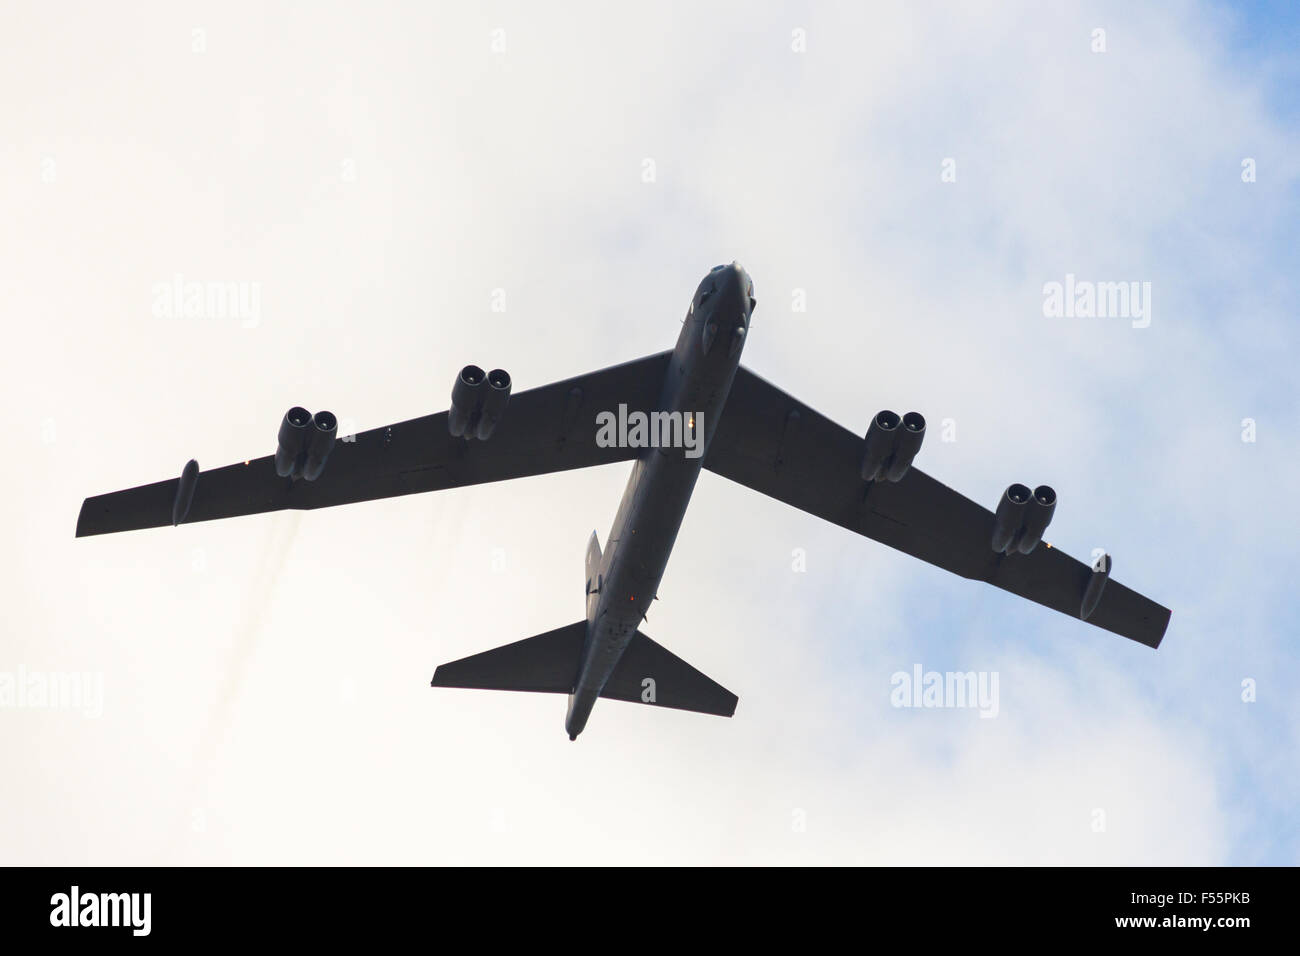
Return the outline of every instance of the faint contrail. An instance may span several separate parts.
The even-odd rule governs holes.
[[[293,511],[284,518],[274,519],[257,564],[239,624],[234,630],[229,659],[222,676],[218,694],[195,751],[192,767],[193,775],[189,790],[190,798],[183,810],[185,818],[175,840],[174,850],[183,847],[183,835],[196,825],[192,814],[201,808],[201,796],[207,784],[208,771],[229,728],[233,710],[258,638],[265,622],[276,586],[299,528],[301,512]]]

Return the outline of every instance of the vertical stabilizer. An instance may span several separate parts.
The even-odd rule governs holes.
[[[593,530],[588,542],[585,560],[585,582],[587,617],[588,621],[592,620],[599,599],[598,594],[602,583],[600,573],[602,557],[602,552],[596,531]]]

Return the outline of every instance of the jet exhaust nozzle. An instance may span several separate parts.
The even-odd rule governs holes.
[[[312,420],[311,413],[304,408],[295,406],[286,413],[280,425],[274,461],[277,475],[281,477],[292,477],[297,467],[300,456],[304,451],[309,434],[309,426]]]
[[[892,455],[897,431],[902,420],[896,413],[890,410],[881,410],[873,419],[864,438],[864,449],[861,467],[861,476],[864,481],[874,481],[884,476],[890,456]]]
[[[1026,485],[1014,483],[1006,489],[995,512],[995,520],[991,540],[991,547],[995,552],[1009,553],[1022,529],[1026,510],[1032,497],[1032,492]]]
[[[483,369],[471,364],[464,367],[455,381],[451,395],[451,404],[448,415],[448,426],[450,434],[454,437],[472,437],[471,428],[475,423],[484,398],[484,389],[487,377]]]
[[[874,417],[864,438],[864,447],[860,473],[863,481],[872,482],[884,479],[895,484],[905,476],[923,443],[926,427],[925,417],[914,411],[901,416],[890,410],[883,410]]]
[[[302,477],[309,481],[315,481],[322,473],[327,459],[336,443],[338,421],[335,416],[326,410],[315,414],[307,443],[305,459],[302,469]]]
[[[908,412],[903,418],[895,440],[895,448],[889,464],[886,476],[891,483],[899,482],[906,474],[923,443],[926,426],[925,418],[917,412]]]
[[[1053,516],[1057,498],[1055,491],[1050,486],[1040,485],[1034,489],[1031,503],[1026,510],[1023,528],[1017,546],[1021,554],[1030,554],[1038,545]]]
[[[486,440],[491,436],[504,414],[511,393],[512,381],[508,373],[501,369],[495,369],[487,374],[487,385],[474,435],[480,440]]]

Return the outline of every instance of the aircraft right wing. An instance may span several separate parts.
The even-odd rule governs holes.
[[[703,467],[752,489],[964,577],[984,581],[1078,619],[1085,594],[1095,570],[1044,542],[1028,554],[993,552],[991,543],[995,514],[912,466],[896,484],[881,480],[868,485],[860,476],[864,439],[819,414],[742,366],[738,370],[730,395],[705,457]],[[1086,622],[1154,648],[1158,647],[1170,620],[1170,610],[1108,578]]]
[[[631,409],[650,410],[657,407],[672,352],[662,353],[511,395],[503,417],[488,440],[468,440],[451,436],[446,411],[371,430],[337,441],[318,480],[293,480],[278,476],[271,455],[199,473],[184,523],[288,509],[312,509],[631,460],[640,453],[636,447],[601,447],[596,440],[595,415],[624,403]],[[77,537],[172,525],[180,477],[85,499],[77,523]]]

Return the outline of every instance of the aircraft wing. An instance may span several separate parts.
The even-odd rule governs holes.
[[[995,553],[990,546],[995,514],[912,466],[899,482],[877,481],[868,486],[859,475],[865,439],[814,411],[741,366],[703,463],[705,468],[766,495],[967,578],[981,580],[1079,619],[1083,597],[1094,569],[1043,542],[1028,555]],[[1158,646],[1168,625],[1171,611],[1109,578],[1104,584],[1100,600],[1086,620],[1090,623],[1153,648]]]
[[[656,408],[672,352],[662,353],[512,395],[502,419],[487,441],[451,437],[445,411],[338,439],[317,481],[293,480],[276,476],[273,454],[200,473],[185,523],[288,509],[312,509],[632,460],[640,452],[638,448],[599,447],[596,442],[595,414],[626,403],[631,410]],[[85,499],[78,520],[77,537],[170,525],[180,477]]]

